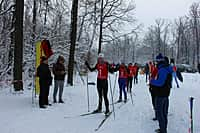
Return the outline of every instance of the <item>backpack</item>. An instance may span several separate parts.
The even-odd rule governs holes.
[[[172,87],[172,73],[168,73],[167,76],[164,86],[167,88],[171,89]]]
[[[176,73],[177,78],[182,82],[183,82],[183,77],[180,71],[177,70]]]

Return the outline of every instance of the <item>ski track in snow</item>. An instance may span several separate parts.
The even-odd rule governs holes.
[[[20,94],[14,95],[10,92],[10,88],[0,88],[0,128],[2,133],[154,133],[154,130],[158,128],[158,122],[151,121],[154,116],[148,87],[145,81],[145,76],[139,76],[139,83],[133,86],[132,92],[134,92],[132,105],[130,95],[128,92],[128,102],[119,109],[121,103],[115,105],[115,120],[112,113],[100,129],[96,132],[94,130],[105,116],[104,113],[79,117],[80,114],[87,113],[87,107],[86,84],[85,86],[77,75],[75,78],[75,86],[71,87],[65,85],[63,99],[64,97],[65,104],[54,104],[46,109],[39,109],[38,104],[38,98],[35,99],[35,103],[33,105],[31,100],[32,92],[25,89],[24,94]],[[200,133],[200,127],[199,123],[200,117],[200,95],[199,87],[200,81],[200,74],[188,74],[184,73],[184,83],[180,83],[180,88],[176,88],[174,83],[171,91],[169,111],[168,122],[168,133],[188,133],[188,129],[190,125],[189,112],[189,97],[194,96],[194,133]],[[90,98],[90,111],[96,109],[98,100],[96,86],[89,86]],[[119,91],[118,84],[118,80],[116,80],[116,86],[114,94],[114,102],[118,100]],[[89,81],[96,82],[96,73],[89,73]],[[112,88],[114,86],[115,74],[110,74]],[[49,99],[52,100],[52,95],[53,87],[52,85]],[[109,87],[109,102],[111,105],[110,91],[110,84]],[[104,103],[103,104],[103,111],[105,110]],[[112,110],[112,104],[109,109]]]

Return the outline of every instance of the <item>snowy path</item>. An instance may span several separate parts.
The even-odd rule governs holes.
[[[76,77],[75,87],[65,87],[64,96],[65,104],[54,104],[46,110],[38,109],[38,100],[35,105],[31,103],[31,91],[25,91],[24,94],[16,95],[9,93],[9,88],[0,91],[0,133],[154,133],[154,129],[158,129],[158,123],[151,120],[154,116],[151,104],[149,91],[143,76],[139,76],[139,84],[133,86],[133,91],[135,94],[133,97],[134,105],[132,105],[129,94],[128,93],[129,102],[119,109],[117,109],[119,105],[115,105],[116,113],[115,112],[116,117],[114,121],[113,115],[106,121],[99,131],[95,132],[94,130],[98,125],[100,121],[104,118],[103,114],[92,115],[83,117],[74,117],[80,114],[87,113],[86,86],[83,85],[78,77]],[[173,88],[172,90],[170,100],[168,133],[188,133],[189,121],[189,104],[188,100],[189,96],[195,96],[194,111],[194,133],[200,133],[200,124],[198,123],[200,119],[200,98],[199,83],[200,85],[200,75],[196,74],[184,74],[184,84],[181,84],[181,89]],[[96,108],[97,100],[96,86],[90,86],[90,110],[92,111]],[[96,81],[95,73],[91,73],[89,77],[90,81]],[[114,101],[116,101],[118,97],[118,85],[116,85]],[[114,83],[115,75],[111,75],[112,87]],[[50,101],[52,98],[52,91],[50,94]],[[64,118],[69,116],[73,118]],[[113,109],[111,105],[109,109]],[[109,100],[111,102],[110,97]]]

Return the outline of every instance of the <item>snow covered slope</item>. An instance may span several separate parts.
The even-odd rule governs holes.
[[[77,115],[87,113],[87,106],[86,85],[83,85],[78,75],[75,79],[75,87],[65,87],[63,97],[66,104],[54,104],[46,109],[39,109],[38,104],[38,98],[33,105],[31,98],[32,94],[30,90],[26,90],[23,94],[11,94],[9,88],[2,88],[0,91],[0,132],[3,133],[95,133],[94,128],[95,129],[104,117],[104,114],[99,114],[81,117]],[[114,119],[113,115],[109,117],[102,127],[96,133],[154,133],[154,130],[158,128],[158,123],[151,120],[154,116],[151,104],[151,101],[148,86],[146,85],[144,76],[139,76],[139,84],[133,86],[133,91],[135,95],[133,95],[133,106],[128,93],[128,102],[119,109],[119,104],[115,104],[115,112],[116,118]],[[200,133],[200,93],[199,89],[200,81],[200,74],[184,74],[184,83],[180,84],[180,88],[177,88],[173,85],[170,98],[168,133],[188,133],[189,124],[189,97],[192,96],[195,98],[194,103],[194,133]],[[97,105],[97,97],[96,86],[89,86],[90,98],[90,111],[96,109]],[[96,73],[90,73],[89,77],[89,81],[93,81],[96,82]],[[118,84],[116,84],[114,96],[114,101],[118,100]],[[115,75],[110,75],[112,83],[112,88],[114,85]],[[53,86],[51,86],[50,100],[52,100],[52,94]],[[111,104],[110,92],[109,94],[109,100]],[[112,106],[110,106],[110,110],[112,110]]]

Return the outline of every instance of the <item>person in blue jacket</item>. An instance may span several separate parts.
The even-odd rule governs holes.
[[[159,129],[156,130],[157,133],[167,133],[167,126],[168,120],[167,118],[168,114],[169,100],[168,98],[170,94],[170,90],[172,86],[172,77],[173,69],[169,63],[169,59],[167,57],[163,57],[162,54],[159,54],[156,58],[158,69],[158,75],[157,79],[152,79],[150,82],[150,88],[151,86],[154,92],[156,97],[155,100],[155,104],[156,116],[158,120],[159,124]]]

